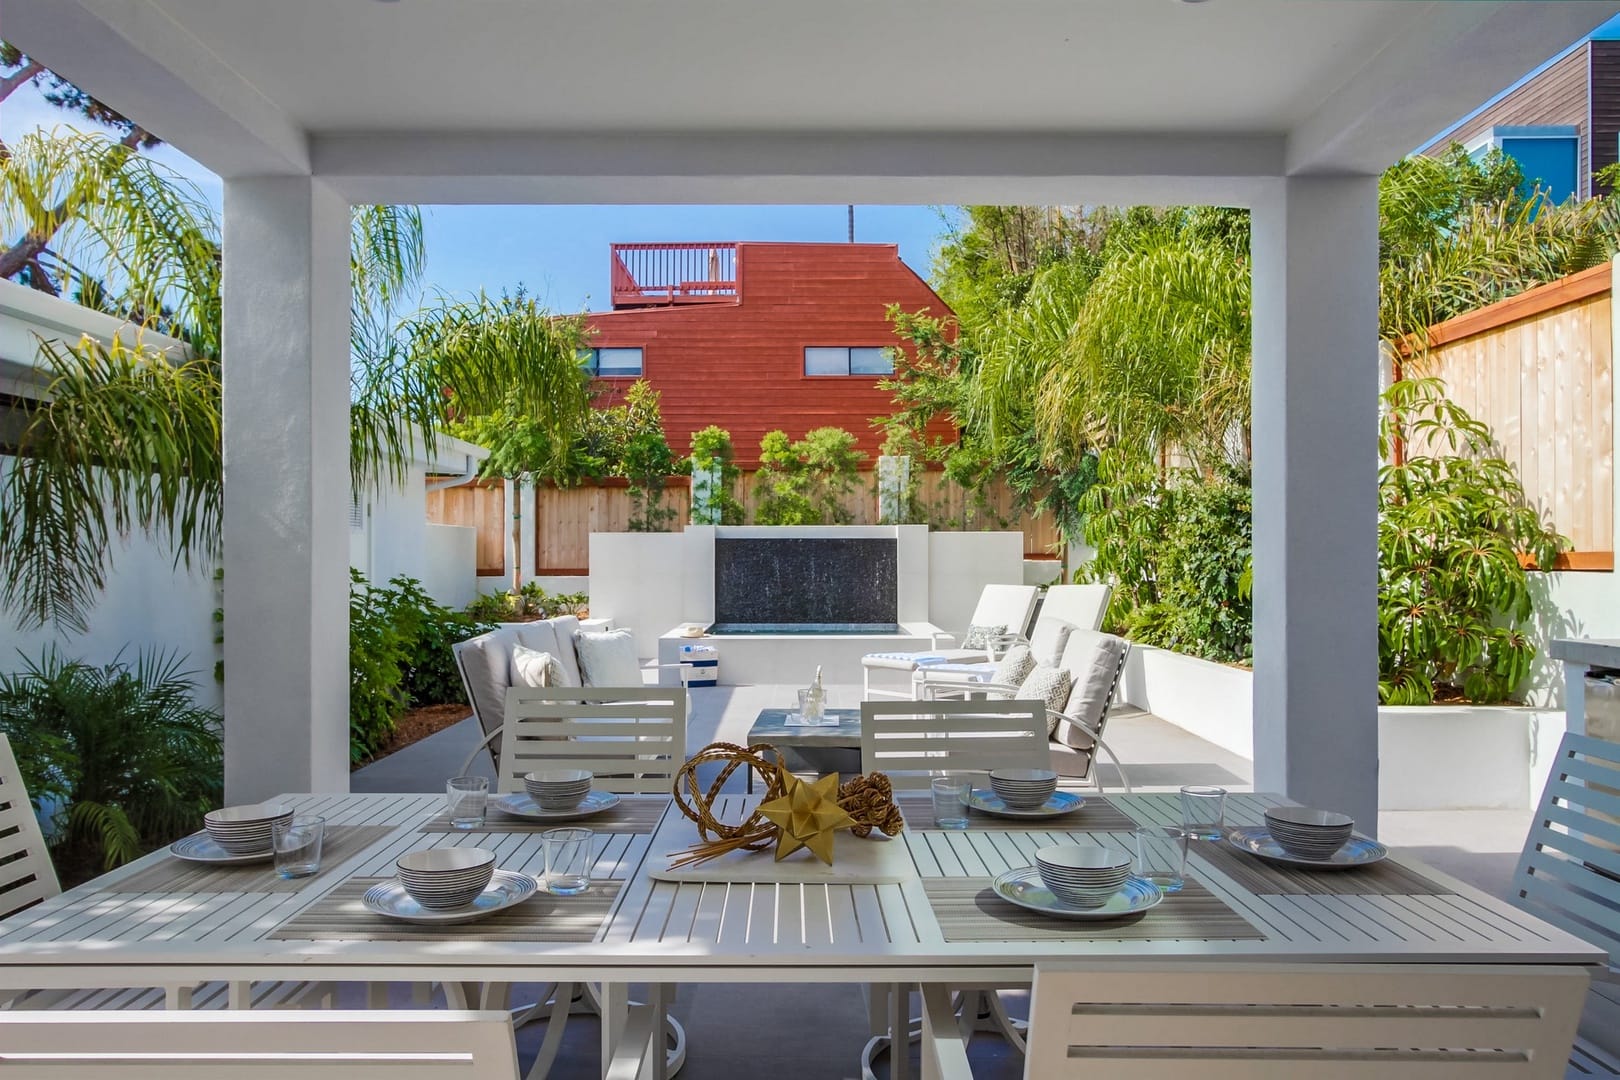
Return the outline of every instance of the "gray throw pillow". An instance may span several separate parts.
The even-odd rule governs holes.
[[[970,627],[962,644],[962,648],[968,650],[984,650],[988,652],[999,638],[1006,634],[1007,626],[1003,625],[974,625]]]
[[[1029,646],[1020,644],[1013,647],[1001,658],[990,681],[1004,686],[1020,686],[1035,667],[1036,662]]]
[[[1019,700],[1041,700],[1048,711],[1047,726],[1049,738],[1057,728],[1057,721],[1051,714],[1062,710],[1067,703],[1071,688],[1071,675],[1066,669],[1038,664],[1022,682],[1015,696]]]

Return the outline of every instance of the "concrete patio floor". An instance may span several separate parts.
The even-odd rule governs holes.
[[[681,987],[672,1010],[689,1034],[689,1058],[681,1076],[687,1080],[730,1080],[768,1068],[798,1080],[841,1080],[859,1075],[858,1056],[867,1034],[863,1000],[857,986],[706,985]],[[1532,815],[1527,811],[1387,812],[1379,816],[1379,837],[1477,888],[1504,897]],[[1173,790],[1185,783],[1216,784],[1238,791],[1252,788],[1252,763],[1147,713],[1124,707],[1111,715],[1105,736],[1127,768],[1137,790]],[[482,734],[471,716],[466,720],[351,775],[354,792],[441,791],[446,778],[457,773]],[[759,710],[792,701],[793,687],[759,685],[692,689],[688,729],[688,752],[717,740],[742,743]],[[595,1018],[580,1017],[571,1022],[553,1080],[595,1077],[598,1059]],[[979,1080],[1015,1080],[1022,1075],[1022,1060],[996,1035],[975,1038],[970,1055]],[[858,686],[829,687],[831,705],[853,707],[861,700]],[[519,1044],[526,1065],[543,1035],[543,1024],[520,1031]],[[1024,995],[1008,994],[1010,1011],[1023,1015]],[[488,756],[481,755],[473,771],[493,776]],[[1117,790],[1117,777],[1106,767],[1101,775],[1108,790]],[[729,781],[727,790],[743,790],[740,774]]]

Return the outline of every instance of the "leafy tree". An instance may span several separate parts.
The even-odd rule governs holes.
[[[755,475],[755,484],[760,494],[756,511],[756,522],[763,525],[796,525],[819,524],[820,519],[809,493],[811,482],[799,451],[784,431],[778,429],[765,434],[760,442],[759,467]]]
[[[714,495],[718,514],[707,524],[742,524],[744,516],[743,507],[733,491],[740,473],[735,463],[734,447],[730,433],[715,424],[694,433],[691,440],[690,455],[692,464],[696,470],[708,470],[718,466],[720,470],[720,488]]]

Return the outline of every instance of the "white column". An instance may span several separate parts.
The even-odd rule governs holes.
[[[327,187],[308,177],[277,176],[227,180],[224,200],[223,329],[225,764],[226,800],[238,804],[286,791],[348,791],[349,342],[349,206]]]
[[[1376,432],[1378,383],[1376,178],[1367,175],[1284,178],[1253,212],[1253,399],[1254,733],[1256,789],[1284,792],[1304,804],[1350,813],[1369,835],[1376,830],[1378,770],[1376,598]]]
[[[524,482],[517,486],[517,495],[522,514],[520,525],[520,539],[522,556],[523,578],[525,582],[538,576],[540,567],[536,534],[537,524],[537,486],[531,482]]]

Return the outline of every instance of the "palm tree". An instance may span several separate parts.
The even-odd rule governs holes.
[[[39,399],[25,406],[17,455],[0,483],[0,602],[25,622],[84,628],[84,614],[104,586],[111,567],[111,538],[138,530],[173,549],[177,566],[210,560],[217,554],[222,529],[220,383],[219,227],[211,207],[185,179],[101,135],[35,133],[20,139],[0,165],[0,236],[46,228],[54,240],[41,254],[81,300],[188,342],[192,354],[178,362],[142,345],[83,343],[42,349],[48,380]],[[513,395],[563,427],[584,412],[583,391],[547,404],[560,387],[582,377],[571,345],[498,356],[463,344],[475,338],[464,310],[450,304],[399,325],[399,313],[414,305],[424,258],[421,215],[415,207],[357,208],[351,242],[352,307],[351,463],[355,488],[403,480],[421,443],[431,447],[454,410],[463,416],[494,411]],[[540,326],[529,325],[520,346],[542,340]]]

